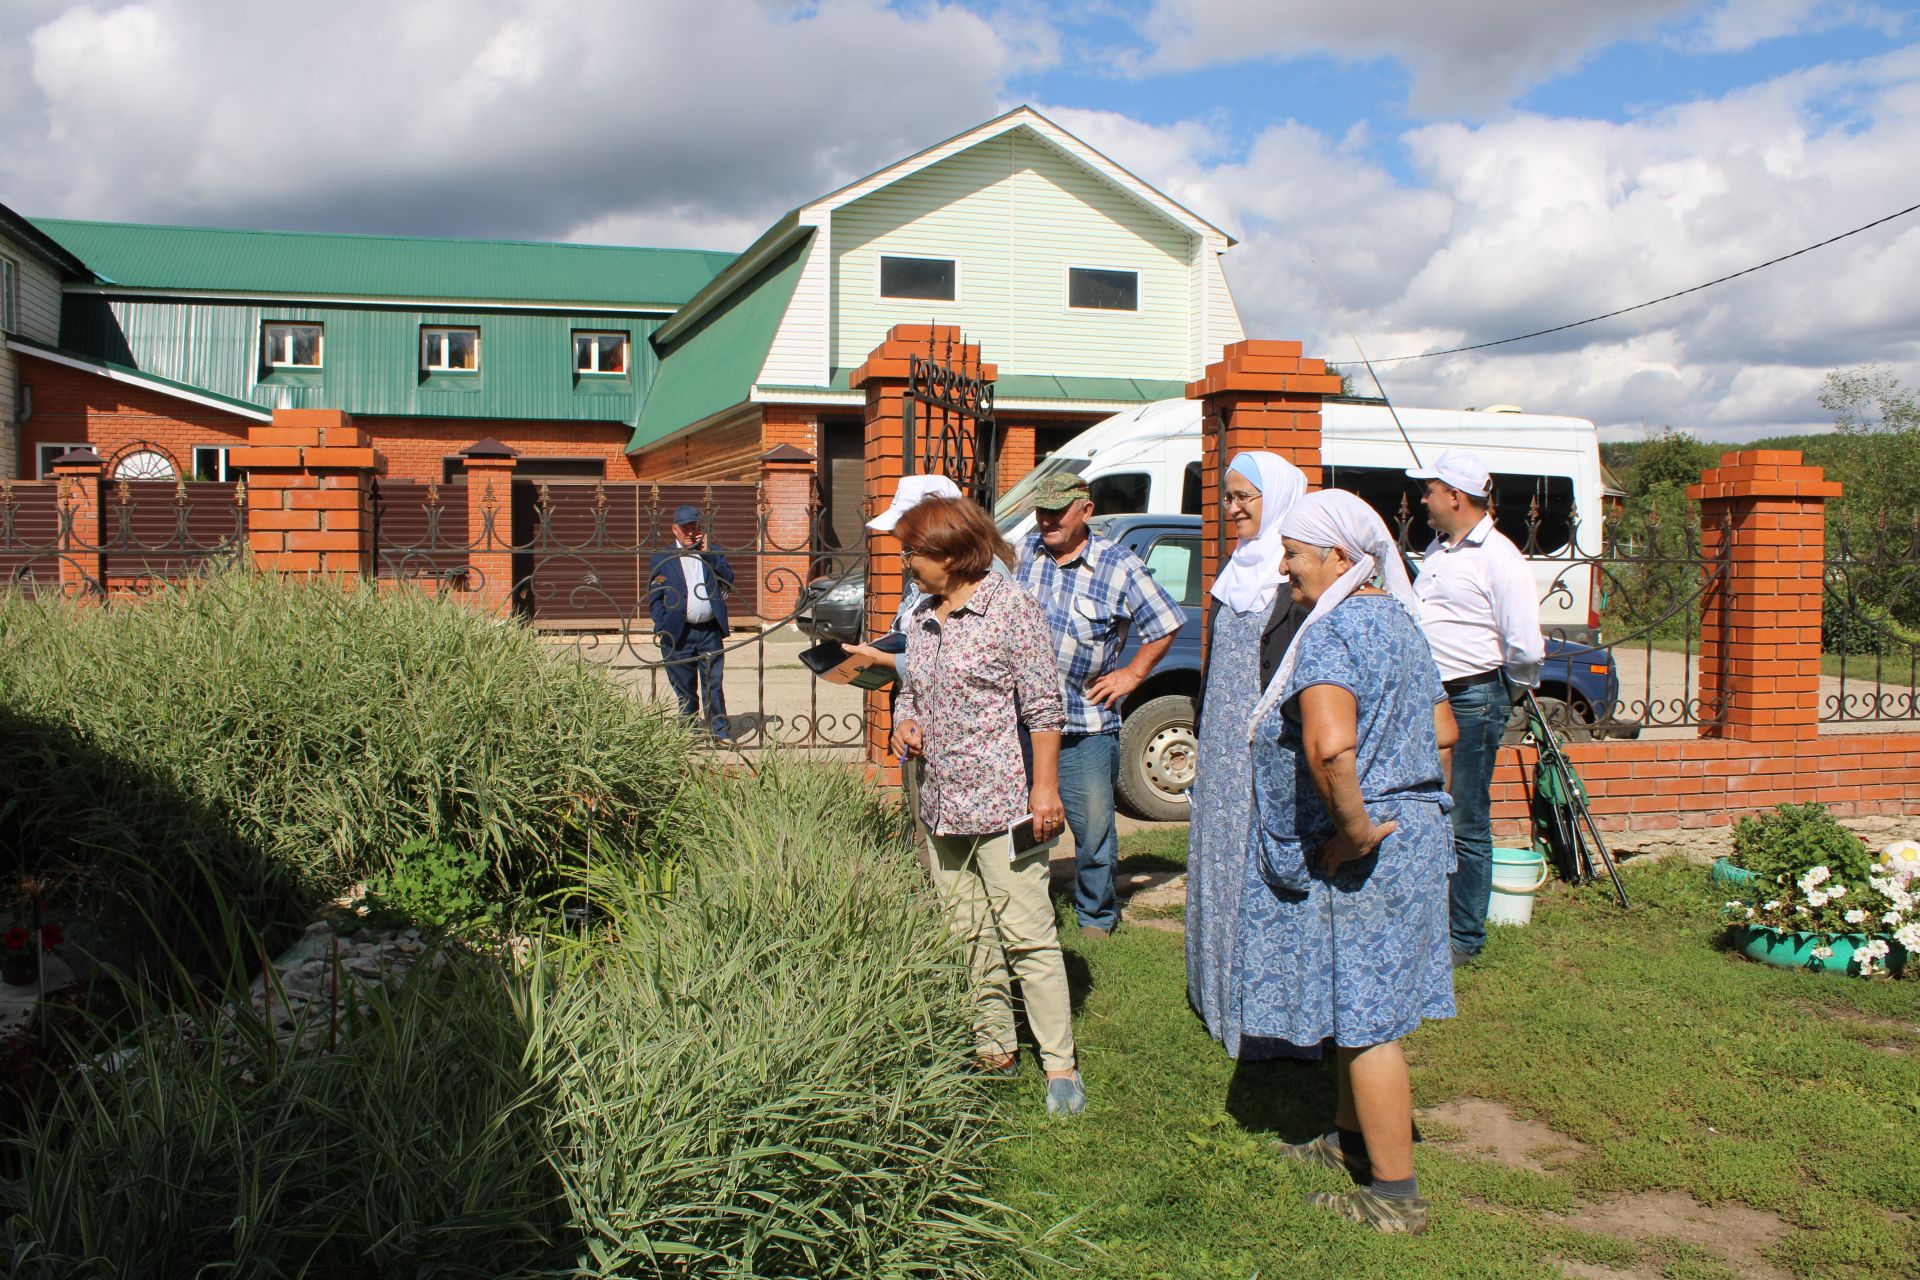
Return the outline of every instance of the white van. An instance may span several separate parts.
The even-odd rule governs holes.
[[[1369,502],[1397,535],[1405,521],[1408,545],[1417,556],[1432,539],[1414,483],[1403,473],[1416,464],[1408,443],[1425,464],[1446,448],[1467,448],[1482,456],[1493,474],[1497,525],[1518,547],[1528,550],[1530,516],[1538,512],[1533,539],[1543,627],[1573,633],[1598,630],[1594,568],[1569,566],[1571,521],[1579,521],[1578,547],[1588,557],[1599,550],[1603,490],[1596,427],[1584,419],[1500,410],[1471,411],[1398,408],[1398,418],[1381,402],[1328,401],[1322,408],[1322,465],[1325,486],[1351,491]],[[1033,529],[1032,493],[1041,476],[1065,471],[1087,479],[1098,513],[1200,513],[1202,439],[1199,401],[1181,399],[1155,402],[1099,422],[1057,450],[1012,488],[995,507],[996,524],[1016,545]]]

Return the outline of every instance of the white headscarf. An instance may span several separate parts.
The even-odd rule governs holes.
[[[1236,454],[1227,470],[1244,475],[1261,494],[1261,518],[1254,538],[1241,540],[1212,586],[1212,595],[1239,613],[1263,611],[1270,606],[1285,576],[1281,568],[1285,553],[1279,529],[1282,516],[1306,493],[1307,479],[1297,467],[1272,452],[1256,451]]]
[[[1418,599],[1392,536],[1376,512],[1358,497],[1341,490],[1324,490],[1308,495],[1294,504],[1278,528],[1282,537],[1312,546],[1341,549],[1353,562],[1352,567],[1322,593],[1294,638],[1249,720],[1249,741],[1253,740],[1259,721],[1283,695],[1308,632],[1334,608],[1377,574],[1384,589],[1418,621]]]

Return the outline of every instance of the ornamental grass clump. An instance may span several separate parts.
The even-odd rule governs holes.
[[[0,591],[0,846],[19,862],[7,874],[44,874],[136,902],[153,901],[152,881],[192,851],[218,869],[215,878],[263,933],[281,914],[303,923],[309,905],[386,868],[405,841],[422,840],[485,858],[495,897],[537,891],[582,842],[586,807],[597,812],[596,839],[611,849],[641,850],[688,775],[689,739],[674,717],[519,626],[490,621],[451,601],[234,571],[170,588],[132,607],[86,608]]]
[[[546,983],[532,1040],[541,1088],[553,1106],[555,1161],[574,1223],[583,1231],[582,1274],[841,1277],[975,1275],[1009,1241],[997,1207],[982,1199],[979,1178],[991,1131],[991,1101],[963,1068],[971,1044],[968,970],[902,833],[901,816],[851,772],[773,762],[753,779],[714,779],[689,793],[663,834],[681,871],[664,898],[652,876],[608,867],[593,889],[601,924],[589,939],[555,941],[536,964]]]

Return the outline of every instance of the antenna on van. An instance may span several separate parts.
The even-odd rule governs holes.
[[[1348,315],[1320,268],[1316,258],[1310,254],[1309,260],[1330,300],[1339,314],[1353,344],[1377,391],[1381,401],[1385,403],[1396,426],[1413,459],[1416,469],[1423,464],[1404,427],[1391,400],[1387,395],[1370,360],[1366,356]]]

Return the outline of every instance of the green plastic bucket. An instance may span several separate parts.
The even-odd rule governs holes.
[[[1548,880],[1550,873],[1545,855],[1534,849],[1496,848],[1492,850],[1492,890],[1486,923],[1491,925],[1526,926],[1530,921],[1535,896]]]

